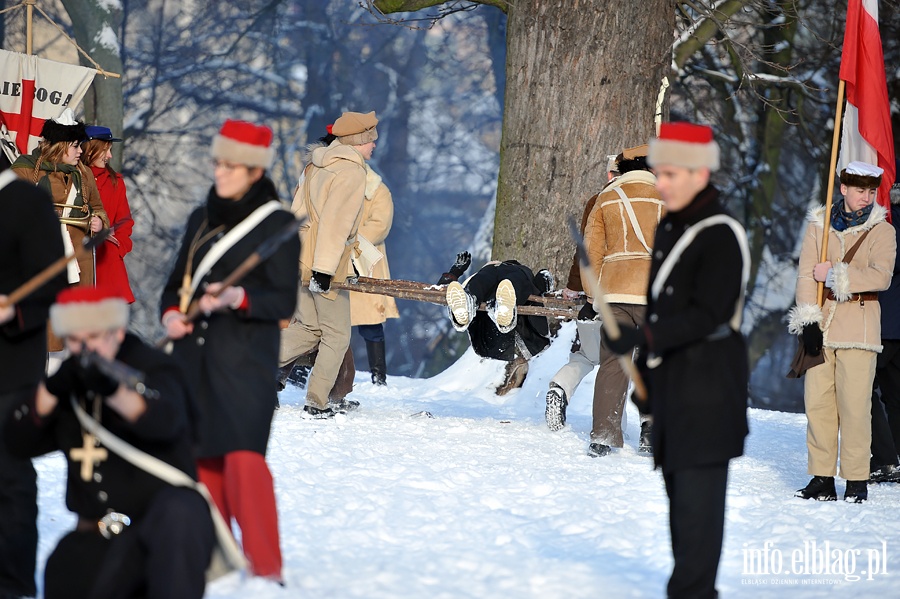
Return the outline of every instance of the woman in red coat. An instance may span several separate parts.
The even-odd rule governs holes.
[[[123,141],[113,137],[110,129],[102,126],[86,126],[87,140],[82,146],[81,161],[90,168],[94,176],[103,206],[109,218],[111,224],[117,224],[115,231],[96,251],[96,282],[114,290],[120,296],[130,303],[134,302],[134,296],[131,289],[123,257],[132,250],[131,238],[133,222],[126,194],[126,188],[122,176],[109,166],[112,143]]]

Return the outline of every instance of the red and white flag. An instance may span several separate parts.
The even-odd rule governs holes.
[[[85,95],[96,73],[94,69],[39,58],[35,56],[0,50],[0,119],[9,132],[20,153],[28,153],[37,145],[45,119],[58,117],[68,107],[74,108]]]
[[[847,102],[844,118],[838,172],[852,161],[860,161],[879,166],[884,172],[877,197],[878,203],[886,207],[890,215],[890,188],[896,176],[896,169],[890,110],[886,81],[886,71],[879,29],[877,0],[849,0],[839,79],[845,81]]]

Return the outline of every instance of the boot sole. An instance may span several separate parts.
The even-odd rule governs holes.
[[[554,393],[548,393],[546,401],[545,415],[545,419],[549,429],[555,432],[565,428],[565,409],[562,398]]]
[[[462,285],[455,281],[448,284],[446,290],[446,301],[449,308],[454,319],[459,326],[466,326],[471,320],[468,309],[468,302],[465,291]]]
[[[511,327],[516,315],[516,295],[515,290],[512,284],[508,279],[504,279],[499,283],[495,293],[496,301],[494,311],[495,321],[502,332],[507,332]]]

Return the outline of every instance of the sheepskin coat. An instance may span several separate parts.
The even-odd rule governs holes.
[[[798,336],[806,324],[817,323],[822,328],[825,347],[836,349],[853,348],[881,352],[881,307],[878,301],[852,301],[853,294],[882,291],[888,288],[892,277],[897,245],[894,230],[886,220],[887,209],[876,204],[865,222],[842,231],[830,227],[826,260],[833,263],[833,292],[835,302],[826,298],[822,307],[817,305],[817,284],[813,276],[814,266],[820,262],[825,212],[824,206],[813,208],[807,215],[808,224],[803,240],[799,263],[795,305],[789,313],[789,331]],[[843,258],[865,231],[870,231],[849,264],[843,263]]]
[[[362,218],[357,235],[363,237],[377,248],[384,257],[374,265],[371,277],[379,279],[390,279],[390,272],[386,250],[385,241],[391,229],[394,211],[391,193],[379,174],[366,164],[366,184]],[[350,291],[351,326],[382,324],[388,318],[398,318],[399,314],[394,298],[389,296]]]
[[[311,154],[311,161],[306,167],[303,180],[295,195],[291,209],[298,218],[309,218],[300,228],[301,251],[300,258],[300,268],[302,284],[307,287],[313,271],[332,275],[334,282],[343,282],[355,274],[350,259],[362,216],[365,197],[366,176],[365,161],[360,151],[336,141],[327,147],[316,147]],[[336,291],[332,290],[323,296],[330,299],[336,298]]]
[[[585,242],[591,264],[599,271],[599,281],[607,302],[642,305],[647,303],[646,296],[650,271],[652,246],[657,226],[664,213],[664,205],[655,187],[656,177],[648,171],[638,170],[625,173],[608,185],[599,196],[588,218],[584,231]],[[632,208],[645,243],[642,243],[630,218],[624,201],[617,190],[621,190],[627,198]],[[582,271],[582,279],[588,274]]]

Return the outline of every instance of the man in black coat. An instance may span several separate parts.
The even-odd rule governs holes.
[[[16,406],[4,429],[4,436],[10,451],[19,456],[36,456],[59,450],[66,456],[68,466],[66,504],[79,517],[75,529],[62,538],[48,560],[45,570],[44,596],[48,599],[108,598],[201,599],[205,588],[205,574],[216,538],[207,502],[193,489],[171,485],[136,466],[102,443],[78,420],[77,408],[121,440],[196,479],[187,384],[176,361],[125,332],[129,310],[126,301],[93,287],[74,287],[64,290],[50,312],[54,333],[64,338],[71,355],[56,372]],[[109,374],[109,364],[142,373],[145,388],[139,392]]]
[[[46,192],[17,178],[11,170],[0,173],[0,210],[4,216],[0,221],[0,430],[14,404],[23,397],[33,393],[43,376],[47,353],[46,321],[49,308],[57,292],[66,285],[64,271],[18,303],[7,306],[7,295],[64,255],[64,251],[59,222]],[[35,596],[35,562],[38,538],[36,525],[37,509],[36,474],[30,460],[11,455],[4,444],[0,442],[0,505],[4,506],[0,524],[0,596]]]
[[[744,289],[749,273],[749,253],[743,228],[723,210],[717,189],[709,184],[710,173],[719,167],[719,150],[709,127],[680,123],[662,124],[659,138],[651,141],[648,159],[657,177],[657,185],[668,212],[657,227],[648,294],[647,319],[641,328],[623,329],[619,339],[607,338],[612,351],[628,355],[638,345],[643,360],[642,370],[647,382],[649,407],[654,419],[652,442],[655,463],[662,468],[670,505],[670,522],[674,567],[667,589],[668,597],[716,598],[715,582],[724,531],[725,500],[729,459],[741,456],[748,429],[746,414],[748,373],[747,349],[740,328]]]

